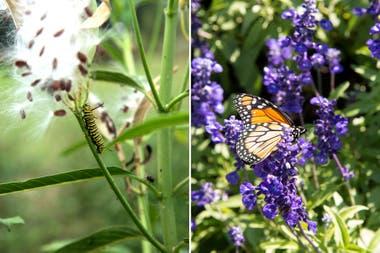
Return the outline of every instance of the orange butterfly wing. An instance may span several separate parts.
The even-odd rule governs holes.
[[[237,154],[242,160],[250,164],[255,164],[263,160],[277,149],[277,145],[282,139],[282,135],[285,129],[292,127],[293,123],[290,118],[279,110],[277,106],[262,98],[245,94],[241,94],[236,96],[233,100],[234,105],[240,116],[244,122],[245,127],[239,138],[237,145]]]

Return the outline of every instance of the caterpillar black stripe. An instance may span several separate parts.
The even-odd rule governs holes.
[[[98,153],[102,153],[105,147],[104,146],[104,141],[102,137],[96,124],[95,117],[94,113],[92,112],[97,108],[92,108],[89,104],[84,104],[82,108],[83,114],[83,118],[86,128],[91,139],[94,145],[96,146]]]

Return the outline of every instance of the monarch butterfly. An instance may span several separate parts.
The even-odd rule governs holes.
[[[98,107],[93,108],[89,105],[88,104],[84,104],[82,108],[83,114],[83,119],[85,123],[86,128],[91,139],[94,145],[96,146],[98,153],[102,153],[105,147],[104,146],[104,142],[102,137],[96,124],[95,117],[93,113],[94,110],[98,108]]]
[[[239,114],[244,124],[244,129],[240,135],[236,147],[237,154],[242,160],[248,164],[256,164],[267,158],[272,153],[277,150],[277,144],[281,141],[285,130],[289,129],[294,140],[298,138],[302,134],[306,132],[306,128],[294,126],[293,122],[288,115],[280,111],[278,107],[270,102],[260,97],[246,94],[238,94],[233,99],[233,105]]]

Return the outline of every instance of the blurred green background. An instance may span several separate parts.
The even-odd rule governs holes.
[[[52,243],[79,238],[111,225],[124,224],[134,227],[104,179],[100,178],[95,180],[28,191],[0,197],[0,218],[21,216],[26,224],[13,226],[9,232],[5,226],[0,226],[0,253],[42,252],[43,247]],[[0,68],[0,99],[1,103],[0,120],[0,182],[17,181],[79,169],[96,168],[96,163],[88,148],[84,147],[66,155],[62,154],[66,149],[85,139],[75,119],[71,115],[54,120],[46,130],[41,129],[37,120],[32,117],[22,120],[16,115],[11,115],[7,106],[11,95],[7,90],[18,83],[11,78],[12,68],[3,63]],[[144,78],[134,38],[126,1],[114,1],[113,6],[112,19],[105,26],[105,43],[112,46],[109,52],[101,43],[95,68],[103,68],[130,73],[133,67],[137,68],[135,74]],[[136,1],[138,15],[145,45],[148,50],[148,61],[154,77],[158,76],[160,71],[161,44],[163,32],[163,9],[166,1]],[[175,140],[173,146],[175,152],[173,164],[174,172],[174,182],[177,183],[188,175],[188,128],[180,128],[175,131]],[[123,122],[122,114],[119,112],[122,101],[116,101],[125,90],[117,85],[109,83],[94,83],[94,92],[105,102],[105,106],[116,122]],[[178,69],[174,76],[174,95],[181,89],[188,60],[188,43],[178,30],[177,49],[175,63]],[[187,187],[183,188],[177,199],[176,208],[178,216],[177,223],[184,225],[179,227],[179,238],[188,237],[188,201]],[[100,252],[140,252],[140,244],[138,240],[117,243]],[[153,157],[146,167],[146,174],[155,177],[155,161],[156,157],[155,134],[144,137],[144,143],[149,144],[153,147]],[[156,232],[160,230],[160,221],[158,211],[158,203],[151,201],[151,216]],[[107,165],[120,167],[115,151],[106,151],[103,156]],[[113,51],[134,59],[133,65],[127,65],[124,59],[112,58]],[[128,161],[132,155],[132,143],[125,143],[125,151]],[[135,196],[128,193],[127,197],[137,211]],[[115,181],[124,189],[122,177],[116,177]],[[183,102],[181,110],[188,110],[188,102]],[[156,233],[160,239],[162,234]]]

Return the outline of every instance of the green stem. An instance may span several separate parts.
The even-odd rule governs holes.
[[[142,40],[142,38],[139,26],[136,12],[135,7],[134,0],[128,0],[129,5],[129,9],[131,13],[132,17],[133,25],[136,37],[140,55],[144,69],[147,79],[158,109],[161,112],[165,111],[164,107],[161,101],[158,93],[156,88],[148,65],[144,48]]]
[[[163,17],[162,8],[163,10],[163,2],[164,1],[161,0],[157,1],[156,14],[154,21],[152,33],[152,37],[151,37],[149,45],[148,54],[149,56],[153,56],[155,53],[156,47],[157,49],[158,40],[161,34],[161,29]]]
[[[170,109],[178,103],[182,101],[182,99],[188,96],[189,95],[189,91],[187,90],[181,93],[170,101],[165,107],[166,111],[170,111]]]
[[[144,179],[138,176],[133,175],[131,174],[132,175],[128,175],[126,176],[137,181],[143,184],[149,188],[156,196],[159,200],[162,196],[162,193],[154,186],[150,183],[148,182]]]
[[[140,221],[130,205],[116,184],[106,166],[97,151],[96,148],[92,142],[81,116],[80,113],[74,113],[81,128],[84,134],[91,151],[99,166],[101,168],[108,183],[127,213],[140,231],[145,238],[150,242],[158,249],[162,252],[167,252],[164,246],[146,229]]]
[[[298,223],[298,227],[302,235],[306,240],[312,247],[315,252],[317,253],[321,253],[321,251],[319,249],[308,236],[303,229],[300,223]]]
[[[185,13],[185,9],[181,9],[180,18],[180,24],[181,32],[186,41],[189,41],[189,36],[187,30],[186,21],[186,17],[188,17],[188,15],[184,15],[187,13]]]
[[[186,90],[188,85],[189,79],[189,71],[190,73],[189,66],[189,62],[188,64],[187,62],[186,67],[185,73],[182,85],[181,92],[187,91]],[[182,104],[182,100],[181,100],[176,109],[179,110],[181,108]]]
[[[335,89],[335,75],[336,74],[332,73],[330,75],[330,87],[331,91],[330,92],[334,91]]]
[[[157,157],[158,161],[157,172],[157,179],[159,187],[163,195],[160,205],[160,212],[164,241],[166,249],[172,253],[177,241],[176,215],[174,205],[173,187],[172,168],[172,129],[169,128],[160,130],[157,141]],[[165,11],[165,25],[160,77],[161,83],[160,91],[161,99],[165,104],[169,102],[171,97],[173,73],[172,73],[176,40],[176,36],[178,19],[178,0],[168,0],[167,8]]]
[[[146,187],[142,185],[140,185],[140,191],[142,194],[137,195],[137,200],[139,209],[139,213],[142,223],[148,230],[152,231],[152,227],[149,214],[150,213],[149,202],[149,196],[147,192],[146,191]],[[143,155],[143,151],[141,145],[140,146],[137,140],[135,144],[136,164],[136,174],[140,177],[144,177],[145,175],[145,169],[141,162]],[[142,251],[145,253],[150,253],[152,252],[152,248],[149,242],[142,240]]]
[[[173,191],[173,195],[177,194],[178,192],[179,191],[180,191],[182,187],[187,186],[189,182],[189,177],[187,177],[181,181],[174,187]]]
[[[318,191],[320,188],[320,186],[318,178],[317,170],[317,166],[314,160],[312,164],[311,163],[312,177],[314,186]]]
[[[127,32],[124,36],[123,41],[124,48],[123,46],[123,55],[127,72],[133,75],[137,74],[136,73],[135,64],[133,56],[132,43],[132,39],[130,34],[128,30]]]
[[[187,242],[183,240],[184,241],[179,242],[174,248],[173,252],[176,253],[180,252],[181,248],[184,248],[187,244],[188,246],[188,242]]]

